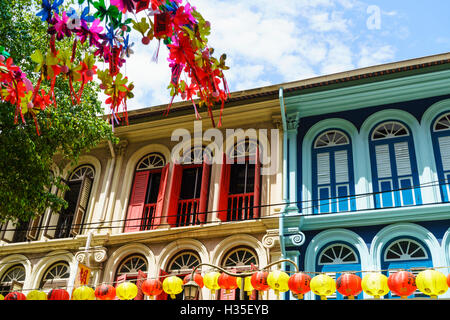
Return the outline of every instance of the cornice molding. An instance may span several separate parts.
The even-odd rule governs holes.
[[[328,90],[303,95],[301,94],[285,98],[285,103],[288,113],[297,112],[303,117],[350,110],[387,104],[420,99],[443,95],[450,94],[450,70],[436,72],[377,82],[338,89]]]

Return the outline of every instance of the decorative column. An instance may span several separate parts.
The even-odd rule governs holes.
[[[287,130],[288,144],[288,185],[288,200],[289,204],[286,210],[288,214],[294,213],[294,214],[299,212],[299,206],[297,205],[298,197],[297,198],[298,191],[297,180],[298,176],[297,163],[298,160],[297,155],[299,151],[298,149],[297,142],[298,127],[299,123],[298,114],[287,116]]]
[[[122,167],[124,157],[128,144],[128,140],[121,140],[118,144],[114,146],[115,167],[113,172],[111,188],[107,197],[108,201],[105,202],[105,204],[102,215],[102,221],[110,227],[113,227],[112,223],[110,222],[114,220],[114,211],[118,186],[120,185],[120,175]],[[110,232],[114,233],[114,228],[106,229]]]

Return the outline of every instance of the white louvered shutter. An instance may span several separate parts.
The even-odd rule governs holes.
[[[407,142],[403,142],[399,143],[395,143],[394,146],[395,156],[397,168],[397,175],[400,176],[410,175],[412,174],[411,165],[410,155],[409,151],[408,144]]]
[[[336,183],[344,183],[349,182],[349,174],[348,161],[348,157],[347,150],[341,150],[343,151],[338,151],[334,153],[335,159],[335,169]]]
[[[443,171],[449,171],[450,169],[450,136],[446,136],[444,137],[439,137],[438,140],[440,153],[442,161]]]
[[[327,151],[327,153],[321,153],[317,154],[317,184],[319,185],[330,184],[330,155]]]
[[[392,177],[392,172],[391,168],[390,157],[389,146],[387,145],[377,145],[376,147],[375,145],[376,166],[379,180],[381,178],[388,178]]]

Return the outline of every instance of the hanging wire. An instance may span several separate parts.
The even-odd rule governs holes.
[[[376,195],[381,195],[385,193],[390,193],[408,190],[427,188],[429,188],[443,185],[442,181],[444,181],[445,185],[449,184],[447,179],[442,179],[408,187],[394,189],[386,191],[371,192],[353,195],[331,197],[327,198],[293,201],[270,204],[263,204],[255,206],[243,207],[240,209],[247,209],[266,208],[284,206],[294,204],[298,204],[302,205],[298,210],[304,210],[317,208],[321,206],[320,204],[314,204],[303,206],[303,204],[307,204],[312,202],[327,201],[331,200],[328,204],[337,204],[342,201],[340,199],[350,200],[369,197]],[[123,225],[115,226],[108,226],[88,227],[92,225],[102,225],[110,223],[120,223],[128,221],[142,221],[146,218],[132,218],[130,219],[119,219],[86,223],[72,224],[72,227],[83,227],[83,230],[93,230],[106,229],[123,228]],[[409,207],[415,207],[449,203],[446,201],[440,201],[442,202],[437,202],[422,204],[417,204],[406,206],[379,207],[333,212],[327,212],[326,215],[335,214],[339,214],[349,212],[353,212],[379,210],[392,208]],[[49,225],[46,227],[33,227],[4,229],[1,231],[26,231],[38,229],[54,230],[58,229],[58,225]],[[232,212],[232,209],[224,209],[222,210],[214,210],[201,212],[197,212],[196,215],[206,215],[211,213]],[[265,217],[251,218],[246,220],[272,219],[277,216],[267,216]],[[162,215],[161,218],[177,217],[179,213]],[[313,215],[310,213],[299,213],[295,216],[308,216]],[[171,223],[162,223],[158,226],[173,226]],[[205,224],[220,222],[211,220],[204,223]],[[225,222],[238,222],[244,220],[231,220]]]

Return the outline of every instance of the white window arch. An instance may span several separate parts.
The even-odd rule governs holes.
[[[193,251],[187,250],[178,253],[172,258],[168,264],[166,271],[170,274],[179,275],[189,274],[193,269],[200,264],[200,258],[198,254]]]
[[[384,254],[384,261],[396,261],[417,260],[428,259],[428,254],[424,247],[418,242],[411,239],[401,239],[394,242],[387,247]]]
[[[358,256],[352,248],[347,245],[343,244],[334,244],[329,246],[322,250],[321,254],[319,255],[318,262],[319,265],[333,265],[352,264],[359,263]]]
[[[138,163],[136,167],[136,171],[140,171],[156,169],[164,167],[166,163],[166,161],[163,155],[159,153],[150,153],[142,158]]]
[[[252,249],[245,247],[238,247],[231,250],[225,255],[223,259],[222,266],[227,269],[231,269],[232,268],[241,271],[250,270],[252,266],[257,267],[258,265],[258,259],[256,253]]]
[[[69,265],[65,262],[57,262],[51,266],[47,269],[43,276],[40,285],[40,289],[47,291],[56,288],[66,288],[67,286],[70,275],[70,270]]]
[[[15,285],[22,287],[26,277],[26,274],[25,269],[23,265],[15,265],[11,267],[5,272],[1,278],[0,283],[0,295],[1,293],[4,297],[5,296],[11,291],[13,291]]]

